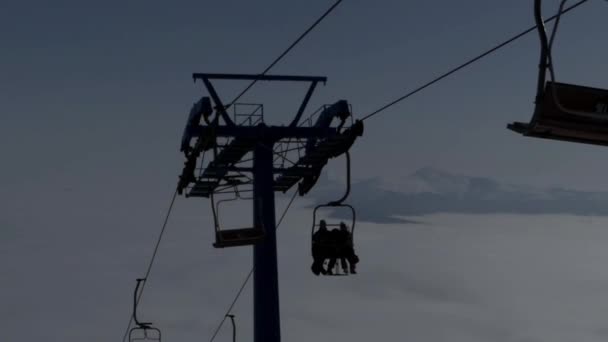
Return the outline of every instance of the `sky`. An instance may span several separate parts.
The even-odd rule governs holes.
[[[29,341],[43,338],[66,341],[120,339],[130,311],[130,297],[135,278],[142,275],[183,163],[178,145],[190,105],[205,93],[201,84],[192,83],[191,72],[259,73],[330,5],[329,1],[145,1],[7,1],[0,2],[0,168],[0,271],[3,291],[0,295],[0,327],[7,341]],[[298,204],[285,220],[291,229],[280,240],[283,326],[284,340],[299,340],[316,333],[320,341],[341,338],[367,339],[381,332],[394,337],[403,334],[401,322],[408,322],[408,337],[436,341],[459,336],[463,340],[545,341],[606,338],[598,318],[605,308],[600,295],[604,282],[602,217],[578,212],[512,213],[500,208],[488,214],[455,213],[439,206],[419,217],[404,209],[389,213],[431,225],[384,223],[371,213],[362,229],[361,254],[369,258],[369,271],[350,283],[310,277],[306,257],[313,194]],[[538,59],[538,38],[533,33],[366,122],[365,133],[353,147],[353,178],[362,185],[376,180],[397,193],[411,193],[403,182],[420,169],[429,168],[526,187],[563,188],[586,193],[607,192],[603,147],[525,138],[505,129],[508,122],[528,120],[532,112]],[[534,24],[531,1],[368,1],[346,0],[276,67],[272,73],[328,76],[327,84],[317,89],[308,110],[342,99],[348,100],[359,118]],[[179,198],[153,276],[142,309],[177,339],[208,337],[251,263],[249,248],[218,251],[211,249],[211,221],[206,200]],[[606,30],[606,1],[592,0],[564,17],[554,50],[558,81],[605,88],[607,49],[601,36]],[[257,84],[242,100],[264,104],[267,123],[281,124],[290,121],[305,90],[298,85],[275,85]],[[245,294],[238,309],[241,337],[250,331],[251,297]],[[227,82],[217,86],[225,98],[233,98],[245,84]],[[335,180],[342,177],[343,163],[331,161],[326,176]],[[351,325],[370,324],[370,329],[349,335]],[[559,1],[546,1],[546,13],[553,13]],[[589,280],[591,289],[582,289],[575,279]],[[455,253],[449,265],[442,264],[444,253]],[[477,253],[494,251],[495,257],[476,258]],[[406,247],[382,247],[402,240]],[[278,198],[277,212],[283,208],[285,198]],[[554,298],[569,298],[562,306]]]

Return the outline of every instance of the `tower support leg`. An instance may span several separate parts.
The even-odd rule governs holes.
[[[256,224],[262,224],[265,231],[265,240],[253,246],[254,272],[254,342],[280,342],[280,321],[278,275],[274,192],[273,185],[273,142],[259,142],[254,150],[253,172],[254,188],[254,220],[258,220]]]

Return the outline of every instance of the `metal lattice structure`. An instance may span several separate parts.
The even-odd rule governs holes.
[[[243,164],[253,161],[252,153],[255,146],[263,137],[272,143],[274,156],[273,173],[277,176],[273,185],[273,190],[285,192],[304,178],[314,176],[326,163],[328,159],[338,156],[348,150],[357,136],[362,134],[362,122],[355,123],[352,118],[350,106],[343,99],[332,105],[322,106],[309,117],[299,122],[317,83],[327,81],[322,77],[237,75],[213,74],[194,74],[195,79],[202,79],[212,98],[204,97],[194,105],[190,118],[196,120],[202,118],[206,121],[197,127],[189,122],[183,141],[196,139],[194,146],[188,147],[182,146],[187,158],[179,187],[180,195],[183,191],[187,197],[209,197],[213,194],[237,186],[241,187],[253,184],[246,174],[252,172],[251,167]],[[232,104],[233,116],[229,115],[210,82],[211,79],[252,79],[276,81],[302,81],[312,83],[292,123],[288,126],[265,126],[263,104]],[[315,119],[323,116],[341,119],[339,125],[315,125]],[[198,160],[201,153],[208,151],[213,154],[213,160],[204,165],[204,160]],[[196,176],[192,175],[196,169],[202,171]],[[297,162],[292,161],[294,153],[298,157]],[[241,111],[243,107],[250,107],[248,112]],[[215,104],[215,110],[211,106],[211,98]],[[216,115],[213,119],[209,118],[214,111]],[[302,190],[302,195],[309,191]]]
[[[363,134],[363,122],[353,120],[350,106],[344,99],[322,107],[305,119],[301,119],[318,82],[326,82],[326,77],[226,74],[193,74],[194,80],[202,80],[209,95],[201,98],[192,108],[182,139],[181,149],[187,159],[178,184],[178,193],[190,197],[210,198],[212,202],[216,239],[214,247],[226,247],[254,245],[254,342],[280,342],[280,329],[275,224],[274,191],[286,192],[297,184],[299,193],[302,197],[312,189],[329,159],[337,157],[349,151],[357,138]],[[212,84],[211,80],[241,80],[309,83],[309,87],[291,122],[285,126],[269,126],[264,121],[264,107],[260,104],[224,104]],[[224,229],[219,225],[219,203],[239,199],[251,200],[253,204],[253,222],[250,228]],[[219,200],[217,207],[213,201],[220,196],[232,196],[232,198]]]

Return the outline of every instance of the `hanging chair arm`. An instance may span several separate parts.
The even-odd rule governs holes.
[[[234,318],[235,316],[232,314],[227,314],[226,317],[230,318],[232,326],[233,336],[233,342],[236,342],[236,326]]]
[[[137,284],[134,292],[133,311],[133,319],[136,325],[140,327],[144,327],[150,323],[144,323],[140,322],[137,318],[137,303],[138,305],[137,297],[141,283],[146,281],[146,279],[144,278],[138,278],[137,280],[136,278]]]
[[[350,156],[349,151],[345,152],[346,158],[346,170],[347,174],[346,185],[346,191],[342,198],[336,201],[329,202],[327,205],[330,206],[336,206],[341,205],[343,201],[345,201],[348,196],[349,196],[351,187],[351,175],[350,160]]]
[[[541,43],[540,57],[536,99],[535,100],[536,104],[540,104],[541,101],[544,94],[544,90],[546,78],[546,70],[548,66],[548,58],[549,54],[548,47],[548,39],[544,23],[542,16],[542,0],[535,0],[534,7],[534,16],[538,33]]]
[[[212,191],[210,194],[210,201],[211,205],[212,213],[214,224],[214,229],[216,233],[219,231],[219,228],[218,215],[217,215],[213,193]]]

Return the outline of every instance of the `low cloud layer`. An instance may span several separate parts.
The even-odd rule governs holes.
[[[310,235],[311,211],[295,201],[278,233],[282,323],[283,341],[366,341],[379,338],[427,342],[448,341],[462,342],[603,341],[606,335],[604,314],[607,307],[608,275],[605,265],[608,254],[607,218],[554,215],[427,215],[423,225],[379,224],[359,221],[355,238],[357,252],[361,259],[358,275],[351,277],[315,277],[310,271]],[[143,275],[157,236],[165,202],[151,203],[146,214],[102,210],[104,201],[91,195],[92,209],[71,214],[57,203],[49,202],[49,208],[34,215],[13,211],[3,219],[8,224],[0,244],[2,287],[0,313],[3,341],[59,340],[64,341],[119,341],[132,309],[132,293],[136,278]],[[208,340],[251,267],[251,248],[212,249],[213,225],[204,201],[178,199],[140,307],[140,319],[154,322],[163,332],[163,341]],[[250,341],[253,323],[251,289],[249,284],[233,311],[237,318],[238,340]],[[231,341],[231,327],[226,323],[215,341]],[[285,198],[277,202],[278,214],[287,205]],[[126,207],[129,198],[123,197],[115,201]],[[72,201],[83,201],[83,195]]]
[[[490,178],[459,175],[429,167],[421,169],[405,177],[400,185],[388,185],[377,179],[369,179],[354,183],[348,202],[357,208],[358,217],[366,221],[380,223],[412,223],[417,221],[408,221],[402,217],[429,215],[439,213],[489,214],[505,213],[514,214],[562,214],[607,216],[608,208],[605,204],[608,200],[608,192],[590,192],[571,190],[563,188],[533,188],[519,185],[505,184]],[[339,197],[343,192],[343,186],[337,182],[324,180],[321,190],[315,193],[316,198],[320,203]],[[341,210],[335,210],[332,215],[336,217],[345,218],[349,216]]]
[[[430,170],[408,177],[398,192],[375,180],[354,184],[352,196],[359,218],[355,238],[356,250],[361,259],[357,277],[316,277],[311,273],[310,236],[312,212],[296,199],[278,232],[283,341],[367,341],[380,337],[396,340],[473,342],[604,341],[606,336],[604,313],[608,307],[608,275],[606,267],[608,236],[605,217],[557,215],[513,215],[423,214],[446,209],[438,206],[418,207],[402,199],[420,196],[444,196],[448,198],[486,198],[505,193],[526,193],[537,202],[569,197],[554,191],[536,191],[503,185],[485,187],[487,197],[472,195],[480,182],[458,182],[459,176],[423,181],[432,174]],[[0,273],[3,279],[0,297],[0,317],[3,341],[59,340],[64,341],[120,341],[132,308],[132,292],[137,278],[145,272],[167,205],[160,193],[143,203],[139,193],[111,197],[77,189],[68,194],[45,190],[26,207],[21,200],[8,202],[9,209],[1,219],[4,234],[0,240]],[[140,307],[140,319],[158,324],[166,341],[209,339],[251,267],[251,248],[212,249],[213,227],[207,200],[179,198],[176,204]],[[237,316],[238,340],[250,340],[253,325],[251,288],[249,284],[232,312]],[[344,189],[339,184],[323,182],[312,197],[339,197]],[[401,215],[424,224],[374,224],[369,220],[400,220]],[[215,341],[231,341],[230,324],[224,325]],[[289,198],[283,196],[277,200],[277,216],[281,213]],[[588,197],[601,204],[601,195],[582,193],[572,198]],[[251,215],[248,207],[234,210],[235,214]],[[577,203],[573,198],[562,203]]]

